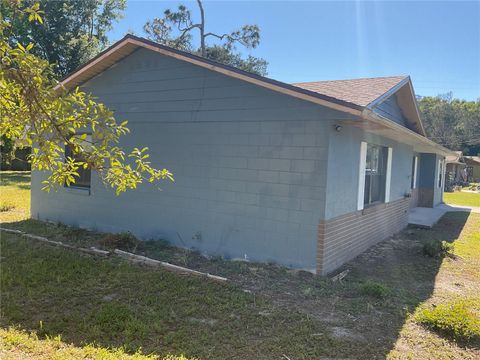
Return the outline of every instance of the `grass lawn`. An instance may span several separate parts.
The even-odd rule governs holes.
[[[466,192],[444,192],[444,202],[448,204],[455,205],[459,205],[476,207],[480,207],[480,193]]]
[[[480,359],[480,347],[474,334],[479,321],[480,257],[480,214],[449,213],[431,230],[411,228],[378,245],[343,267],[351,271],[341,283],[334,283],[329,279],[272,265],[226,261],[219,258],[207,259],[194,252],[174,248],[161,241],[142,242],[136,249],[138,253],[192,268],[228,277],[230,281],[224,284],[128,264],[116,258],[100,259],[26,239],[14,234],[1,233],[1,277],[0,358],[24,359],[81,358],[113,359],[120,358],[145,358],[175,359],[180,356],[202,359],[311,359],[334,358],[377,359]],[[109,247],[112,236],[22,218],[20,214],[13,209],[2,213],[3,227],[20,229],[75,245]],[[457,304],[462,299],[468,300],[460,310],[471,317],[468,323],[459,323],[463,332],[474,335],[467,341],[462,341],[438,326],[445,319],[457,329],[458,318],[447,312],[451,303]],[[425,243],[442,240],[454,243],[453,255],[444,258],[424,256],[423,249]],[[433,321],[423,321],[420,315],[437,308],[443,310],[432,315]],[[2,189],[13,185],[2,176]]]
[[[0,174],[0,222],[9,222],[27,219],[30,214],[30,172],[12,171],[2,171]]]

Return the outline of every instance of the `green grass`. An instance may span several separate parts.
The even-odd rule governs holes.
[[[0,329],[0,342],[1,340],[0,353],[3,359],[52,359],[82,359],[105,360],[189,360],[182,356],[176,356],[168,355],[161,358],[154,355],[145,355],[139,352],[132,354],[127,354],[122,348],[114,349],[107,349],[92,345],[76,346],[66,343],[62,340],[61,336],[49,337],[42,339],[38,337],[34,332],[30,333],[20,330],[11,327],[7,329]]]
[[[444,192],[444,196],[443,198],[445,203],[453,205],[460,205],[465,206],[480,207],[480,193],[466,192]]]
[[[439,332],[451,337],[460,342],[477,344],[480,347],[480,298],[472,298],[466,299],[462,298],[458,298],[449,302],[440,304],[433,306],[424,306],[417,310],[415,317],[418,322],[427,326]]]
[[[30,212],[30,172],[10,171],[0,171],[0,223],[5,222],[9,222],[23,220],[29,218]]]
[[[186,277],[164,271],[155,271],[131,265],[119,260],[104,260],[79,256],[73,251],[56,248],[33,242],[12,234],[2,234],[1,244],[3,261],[1,277],[2,299],[2,317],[0,323],[3,327],[14,325],[51,338],[60,335],[65,342],[81,346],[93,343],[104,348],[115,348],[122,347],[128,352],[142,351],[163,356],[170,354],[204,359],[225,358],[237,354],[244,358],[256,358],[263,353],[277,359],[287,353],[295,359],[312,358],[323,356],[345,356],[360,350],[360,344],[353,344],[330,336],[323,325],[300,311],[277,306],[231,284],[224,285],[193,277]]]

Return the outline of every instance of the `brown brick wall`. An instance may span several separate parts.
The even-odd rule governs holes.
[[[318,228],[318,234],[317,273],[323,275],[331,272],[358,255],[373,245],[402,230],[408,223],[408,212],[410,199],[406,198],[399,200],[393,201],[389,203],[376,205],[362,210],[347,214],[325,221],[320,221]]]

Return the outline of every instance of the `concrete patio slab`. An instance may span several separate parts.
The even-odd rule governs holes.
[[[455,205],[439,204],[434,208],[430,208],[418,207],[410,209],[409,218],[409,224],[424,227],[430,228],[434,226],[443,215],[447,212],[457,211],[467,212],[480,213],[480,207],[475,207]]]
[[[447,211],[447,210],[439,208],[431,208],[418,207],[410,209],[409,218],[408,220],[410,225],[415,225],[417,226],[430,228],[434,226],[438,221]]]

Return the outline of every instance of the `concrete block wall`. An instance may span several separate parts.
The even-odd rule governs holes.
[[[292,267],[315,271],[318,222],[324,217],[327,161],[329,130],[337,119],[346,119],[347,115],[283,95],[144,50],[139,50],[84,86],[115,111],[119,120],[128,119],[131,131],[122,144],[128,149],[137,146],[148,146],[154,166],[171,170],[175,177],[175,183],[161,183],[161,191],[148,184],[116,197],[111,190],[105,188],[94,173],[90,192],[61,188],[58,192],[49,194],[40,191],[42,174],[34,173],[32,185],[32,216],[105,231],[131,231],[141,238],[163,238],[179,246],[194,248],[206,253],[259,261],[272,261]]]

